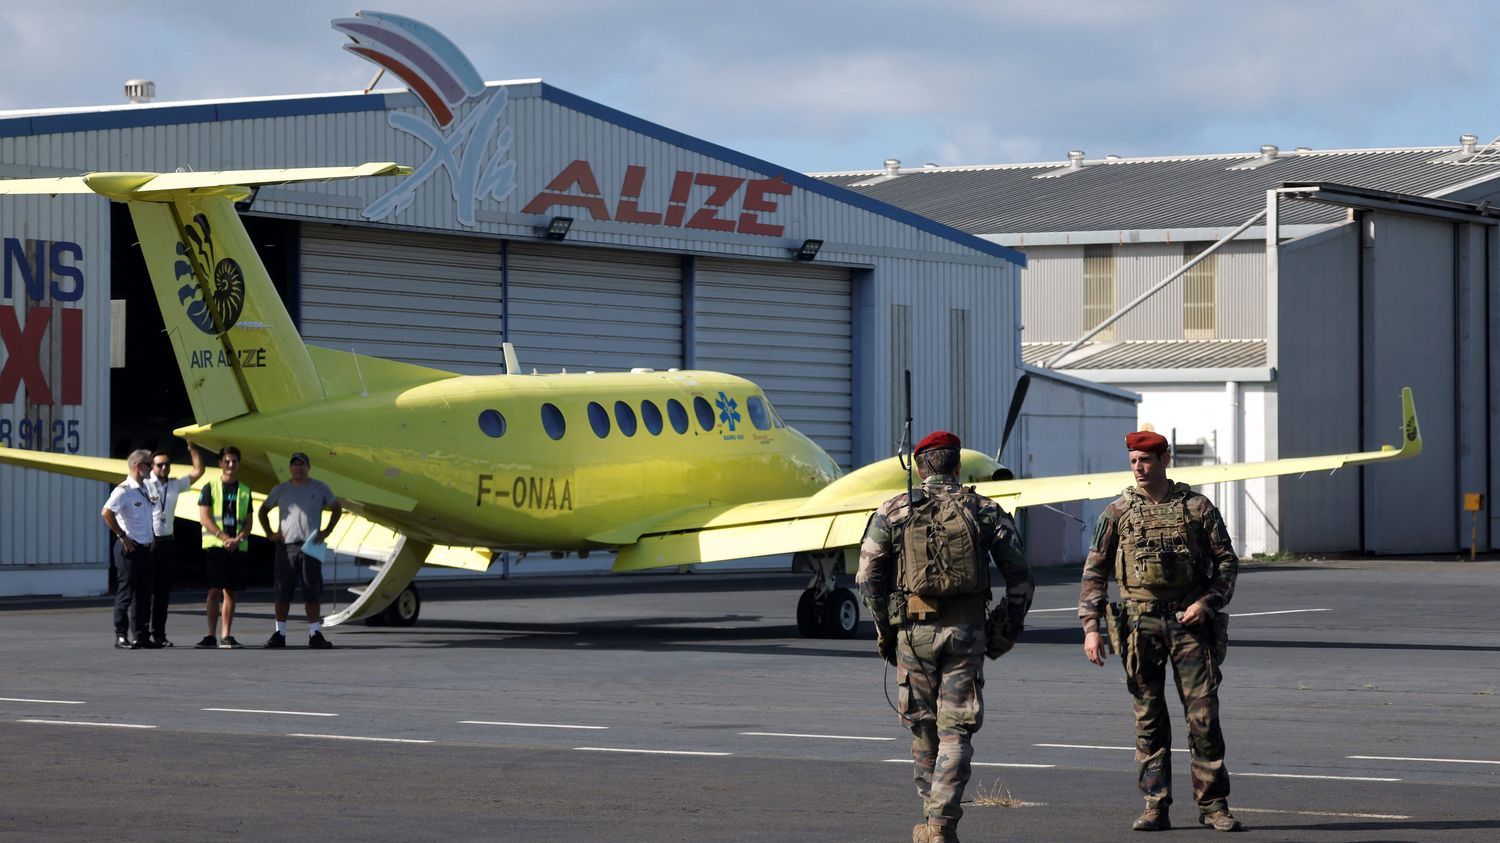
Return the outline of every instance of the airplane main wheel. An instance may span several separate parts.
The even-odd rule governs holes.
[[[803,638],[821,638],[824,634],[820,607],[816,590],[809,588],[802,593],[798,602],[796,616],[798,632]]]
[[[387,625],[398,627],[408,627],[415,624],[420,614],[420,597],[415,584],[410,584],[380,614]]]
[[[860,618],[858,602],[852,591],[846,588],[837,588],[830,593],[824,602],[822,610],[822,618],[825,636],[831,638],[849,639],[857,636]]]

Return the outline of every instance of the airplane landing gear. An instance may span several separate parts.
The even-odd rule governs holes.
[[[793,570],[812,570],[813,580],[799,598],[796,613],[798,632],[804,638],[854,638],[858,632],[860,617],[858,600],[850,589],[836,586],[835,568],[842,558],[841,552],[795,554]]]

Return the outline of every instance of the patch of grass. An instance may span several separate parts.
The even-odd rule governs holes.
[[[1495,691],[1494,691],[1493,687],[1487,687],[1481,689],[1474,692],[1473,691],[1474,695],[1494,695]]]
[[[1251,554],[1250,560],[1256,562],[1286,562],[1297,561],[1311,557],[1288,550],[1280,550],[1273,553],[1257,553]]]
[[[1025,801],[1014,798],[1008,789],[998,779],[991,787],[987,789],[981,785],[976,786],[973,804],[980,807],[1019,808],[1028,805]]]

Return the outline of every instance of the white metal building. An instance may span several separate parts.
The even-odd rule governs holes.
[[[1397,396],[1401,386],[1414,387],[1428,451],[1419,461],[1336,477],[1252,481],[1209,492],[1220,503],[1241,552],[1290,551],[1443,552],[1469,548],[1473,516],[1462,511],[1463,493],[1484,493],[1487,511],[1477,521],[1477,547],[1493,548],[1500,522],[1491,503],[1500,491],[1500,471],[1493,463],[1500,439],[1489,420],[1500,416],[1500,383],[1488,361],[1498,359],[1500,263],[1494,260],[1494,204],[1500,203],[1500,147],[1466,134],[1455,147],[1349,150],[1276,149],[1221,155],[1089,159],[1075,150],[1066,161],[1008,165],[904,168],[890,160],[883,169],[818,176],[1027,253],[1022,305],[1024,362],[1140,392],[1139,420],[1176,440],[1178,459],[1239,462],[1366,449],[1399,442]],[[1080,348],[1064,355],[1074,341],[1184,267],[1213,243],[1247,224],[1237,237],[1160,289]]]
[[[978,449],[996,448],[1010,392],[1021,369],[1018,325],[1020,253],[876,200],[608,108],[537,80],[488,84],[455,108],[451,124],[441,125],[424,101],[406,91],[0,113],[0,177],[36,177],[104,170],[245,169],[394,161],[420,167],[408,178],[260,189],[248,214],[250,230],[308,342],[466,373],[495,371],[502,365],[501,341],[515,342],[523,370],[623,370],[638,366],[718,369],[749,377],[765,387],[789,423],[812,436],[846,467],[890,455],[898,437],[899,369],[913,368],[918,428],[948,427]],[[169,366],[126,213],[86,196],[0,200],[6,257],[0,387],[0,441],[66,452],[121,456],[130,448],[166,443],[169,428],[189,420],[178,376]],[[105,533],[96,519],[106,491],[95,484],[0,468],[0,594],[98,592],[104,587]],[[111,372],[110,300],[126,313],[116,324],[117,368]],[[564,239],[548,239],[544,229],[559,216],[573,219]],[[823,241],[814,260],[793,258],[805,241]],[[1077,470],[1072,456],[1041,473]]]

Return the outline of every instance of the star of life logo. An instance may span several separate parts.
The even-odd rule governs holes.
[[[719,412],[719,419],[722,423],[726,424],[730,431],[734,431],[742,417],[738,410],[738,405],[736,399],[729,397],[725,392],[720,391],[717,398],[715,404]]]
[[[510,157],[515,134],[509,126],[500,126],[509,102],[505,88],[487,88],[477,70],[449,39],[425,24],[396,14],[361,11],[353,18],[334,19],[331,27],[351,37],[344,49],[398,76],[426,107],[429,119],[398,111],[389,115],[388,125],[418,139],[431,150],[426,160],[411,174],[360,212],[366,219],[383,220],[410,207],[419,188],[442,172],[447,176],[458,222],[469,227],[476,225],[476,205],[485,199],[504,200],[515,191],[516,162]],[[467,107],[467,113],[460,119],[457,114]]]

